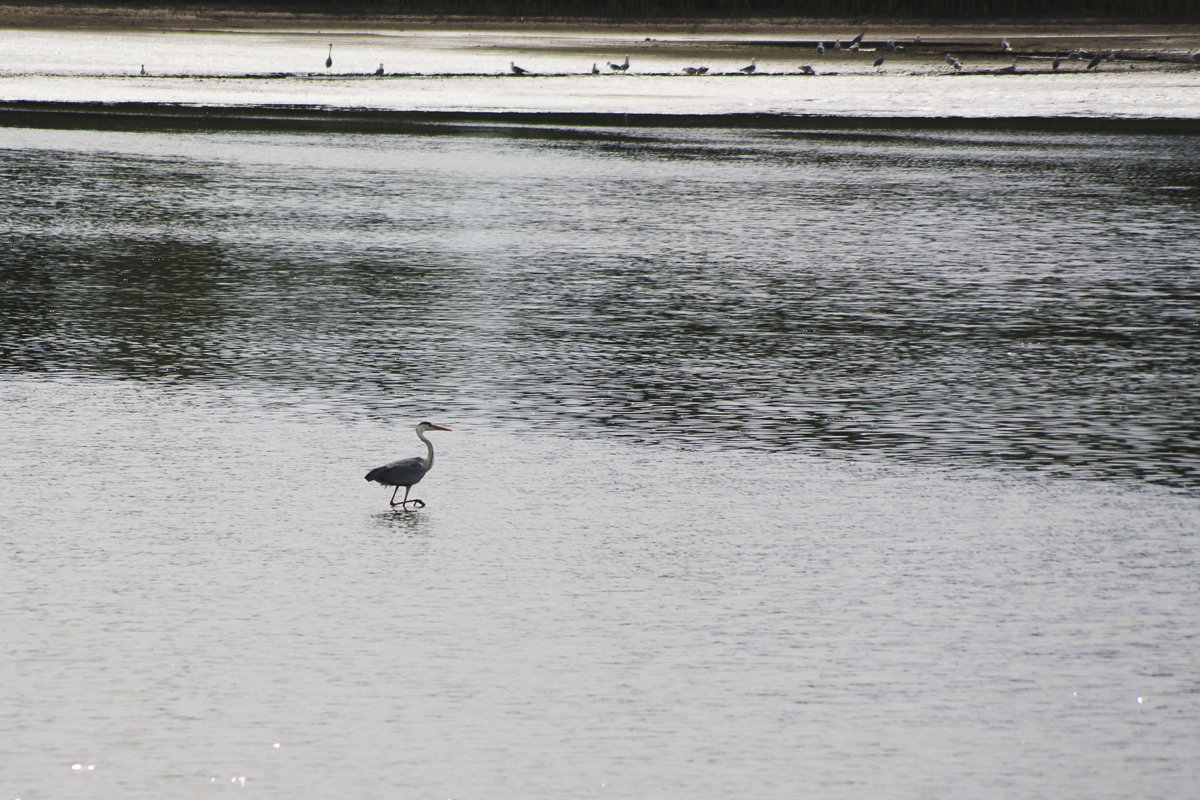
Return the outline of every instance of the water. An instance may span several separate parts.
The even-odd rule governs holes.
[[[7,433],[0,468],[4,659],[0,661],[0,789],[12,797],[191,797],[208,790],[257,796],[568,797],[1185,797],[1200,786],[1198,555],[1197,139],[1193,136],[922,126],[758,129],[624,127],[436,122],[414,133],[0,129],[0,427]],[[421,451],[411,427],[424,418],[442,424],[436,469],[413,492],[429,504],[417,514],[388,511],[389,491],[361,480],[368,468]]]

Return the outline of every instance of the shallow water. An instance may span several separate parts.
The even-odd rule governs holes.
[[[945,63],[943,49],[910,45],[911,52],[887,53],[883,67],[873,67],[877,52],[816,54],[811,48],[785,46],[785,40],[817,35],[798,31],[778,42],[698,35],[647,38],[627,32],[567,34],[381,31],[370,33],[203,31],[108,31],[8,30],[0,44],[0,100],[176,103],[217,106],[288,105],[405,110],[716,114],[753,112],[790,115],[948,117],[984,118],[1022,116],[1200,120],[1200,67],[1181,62],[1185,49],[1127,45],[1120,60],[1087,71],[1085,61],[1065,60],[1057,72],[1051,68],[1053,51],[1033,38],[1026,39],[1015,76],[996,73],[1013,61],[997,52],[958,52],[965,67],[961,75]],[[680,74],[685,66],[708,66],[710,74],[696,78]],[[629,73],[614,73],[607,64],[620,61],[631,55]],[[508,72],[513,60],[534,74],[520,78]],[[756,58],[759,70],[751,77],[737,71]],[[323,67],[330,43],[334,68]],[[816,77],[799,74],[805,64],[814,68]],[[383,65],[386,77],[371,75]]]
[[[571,797],[1181,797],[1200,786],[1198,486],[1200,460],[1196,234],[1200,148],[1194,136],[989,132],[981,129],[693,130],[475,123],[394,135],[0,129],[0,288],[0,534],[6,659],[0,660],[0,787],[12,797],[184,797],[222,789],[260,796]],[[429,504],[417,514],[388,511],[388,490],[362,481],[369,467],[421,452],[411,426],[426,417],[456,430],[436,435],[437,467],[413,492]]]

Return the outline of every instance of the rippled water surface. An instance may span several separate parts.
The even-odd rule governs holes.
[[[1200,619],[1196,529],[1200,522],[1199,143],[1196,137],[918,128],[771,131],[463,124],[398,135],[0,129],[0,425],[10,440],[0,458],[0,579],[6,658],[0,662],[0,789],[15,797],[192,797],[208,788],[263,796],[560,797],[1183,797],[1200,787]],[[446,425],[418,514],[387,511],[387,491],[361,480],[369,467],[421,451],[411,426],[423,418]]]
[[[12,145],[1,154],[9,210],[4,362],[10,369],[197,381],[233,388],[252,382],[284,386],[348,413],[388,416],[400,409],[442,408],[527,425],[654,442],[848,451],[943,464],[1004,464],[1084,476],[1127,476],[1186,486],[1196,485],[1200,295],[1195,250],[1198,153],[1195,138],[976,133],[888,135],[721,131],[527,129],[452,136],[355,136],[106,134],[10,131]]]

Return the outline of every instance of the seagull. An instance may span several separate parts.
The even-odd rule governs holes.
[[[377,76],[381,76],[384,75],[384,67],[382,61],[374,74]]]
[[[613,70],[623,72],[628,70],[630,64],[628,55],[626,55],[623,63],[619,64],[612,62],[608,62],[608,66]]]
[[[693,75],[697,74],[698,69],[697,67],[690,66],[682,69],[683,73],[689,75]]]
[[[961,70],[962,68],[961,62],[956,58],[946,53],[945,58],[946,63],[953,67],[956,70]]]
[[[887,40],[885,45],[887,50],[891,51],[895,51],[896,47],[893,36],[889,36]]]
[[[834,45],[833,45],[835,50],[841,50],[842,48],[841,44],[840,39],[835,39]]]
[[[1002,53],[1009,54],[1013,52],[1011,47],[1006,38],[1002,38],[1001,45]]]
[[[801,73],[807,75],[815,75],[817,74],[814,69],[811,65],[802,65],[800,68]]]
[[[1091,70],[1095,68],[1105,57],[1105,53],[1097,53],[1090,61],[1085,69]]]
[[[1196,54],[1200,53],[1200,50],[1198,50],[1194,53],[1190,52],[1185,52],[1184,60],[1189,63],[1195,63],[1197,59],[1196,58]]]
[[[884,56],[881,55],[874,60],[873,66],[877,68],[883,64],[884,60]]]
[[[825,52],[825,48],[823,42],[818,42],[816,49],[816,51],[819,55],[823,55]]]
[[[528,70],[515,64],[514,62],[510,61],[510,69],[514,75],[524,75],[528,73]]]
[[[740,68],[739,72],[740,71],[746,74],[750,74],[756,71],[756,59],[752,58],[750,64],[744,67]]]
[[[996,71],[999,73],[1015,73],[1017,70],[1017,65],[1014,59],[1010,66],[1007,66]]]
[[[701,75],[706,74],[709,70],[708,66],[697,67],[697,74]]]

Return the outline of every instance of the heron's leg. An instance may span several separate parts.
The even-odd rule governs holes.
[[[408,495],[411,487],[406,487],[406,492],[401,504],[407,511],[410,503],[411,503],[414,510],[425,506],[424,502],[418,499],[409,500]]]
[[[389,502],[392,507],[396,506],[395,497],[397,492],[400,487],[398,485],[394,487],[393,494]],[[406,488],[406,497],[407,495],[407,486]]]

